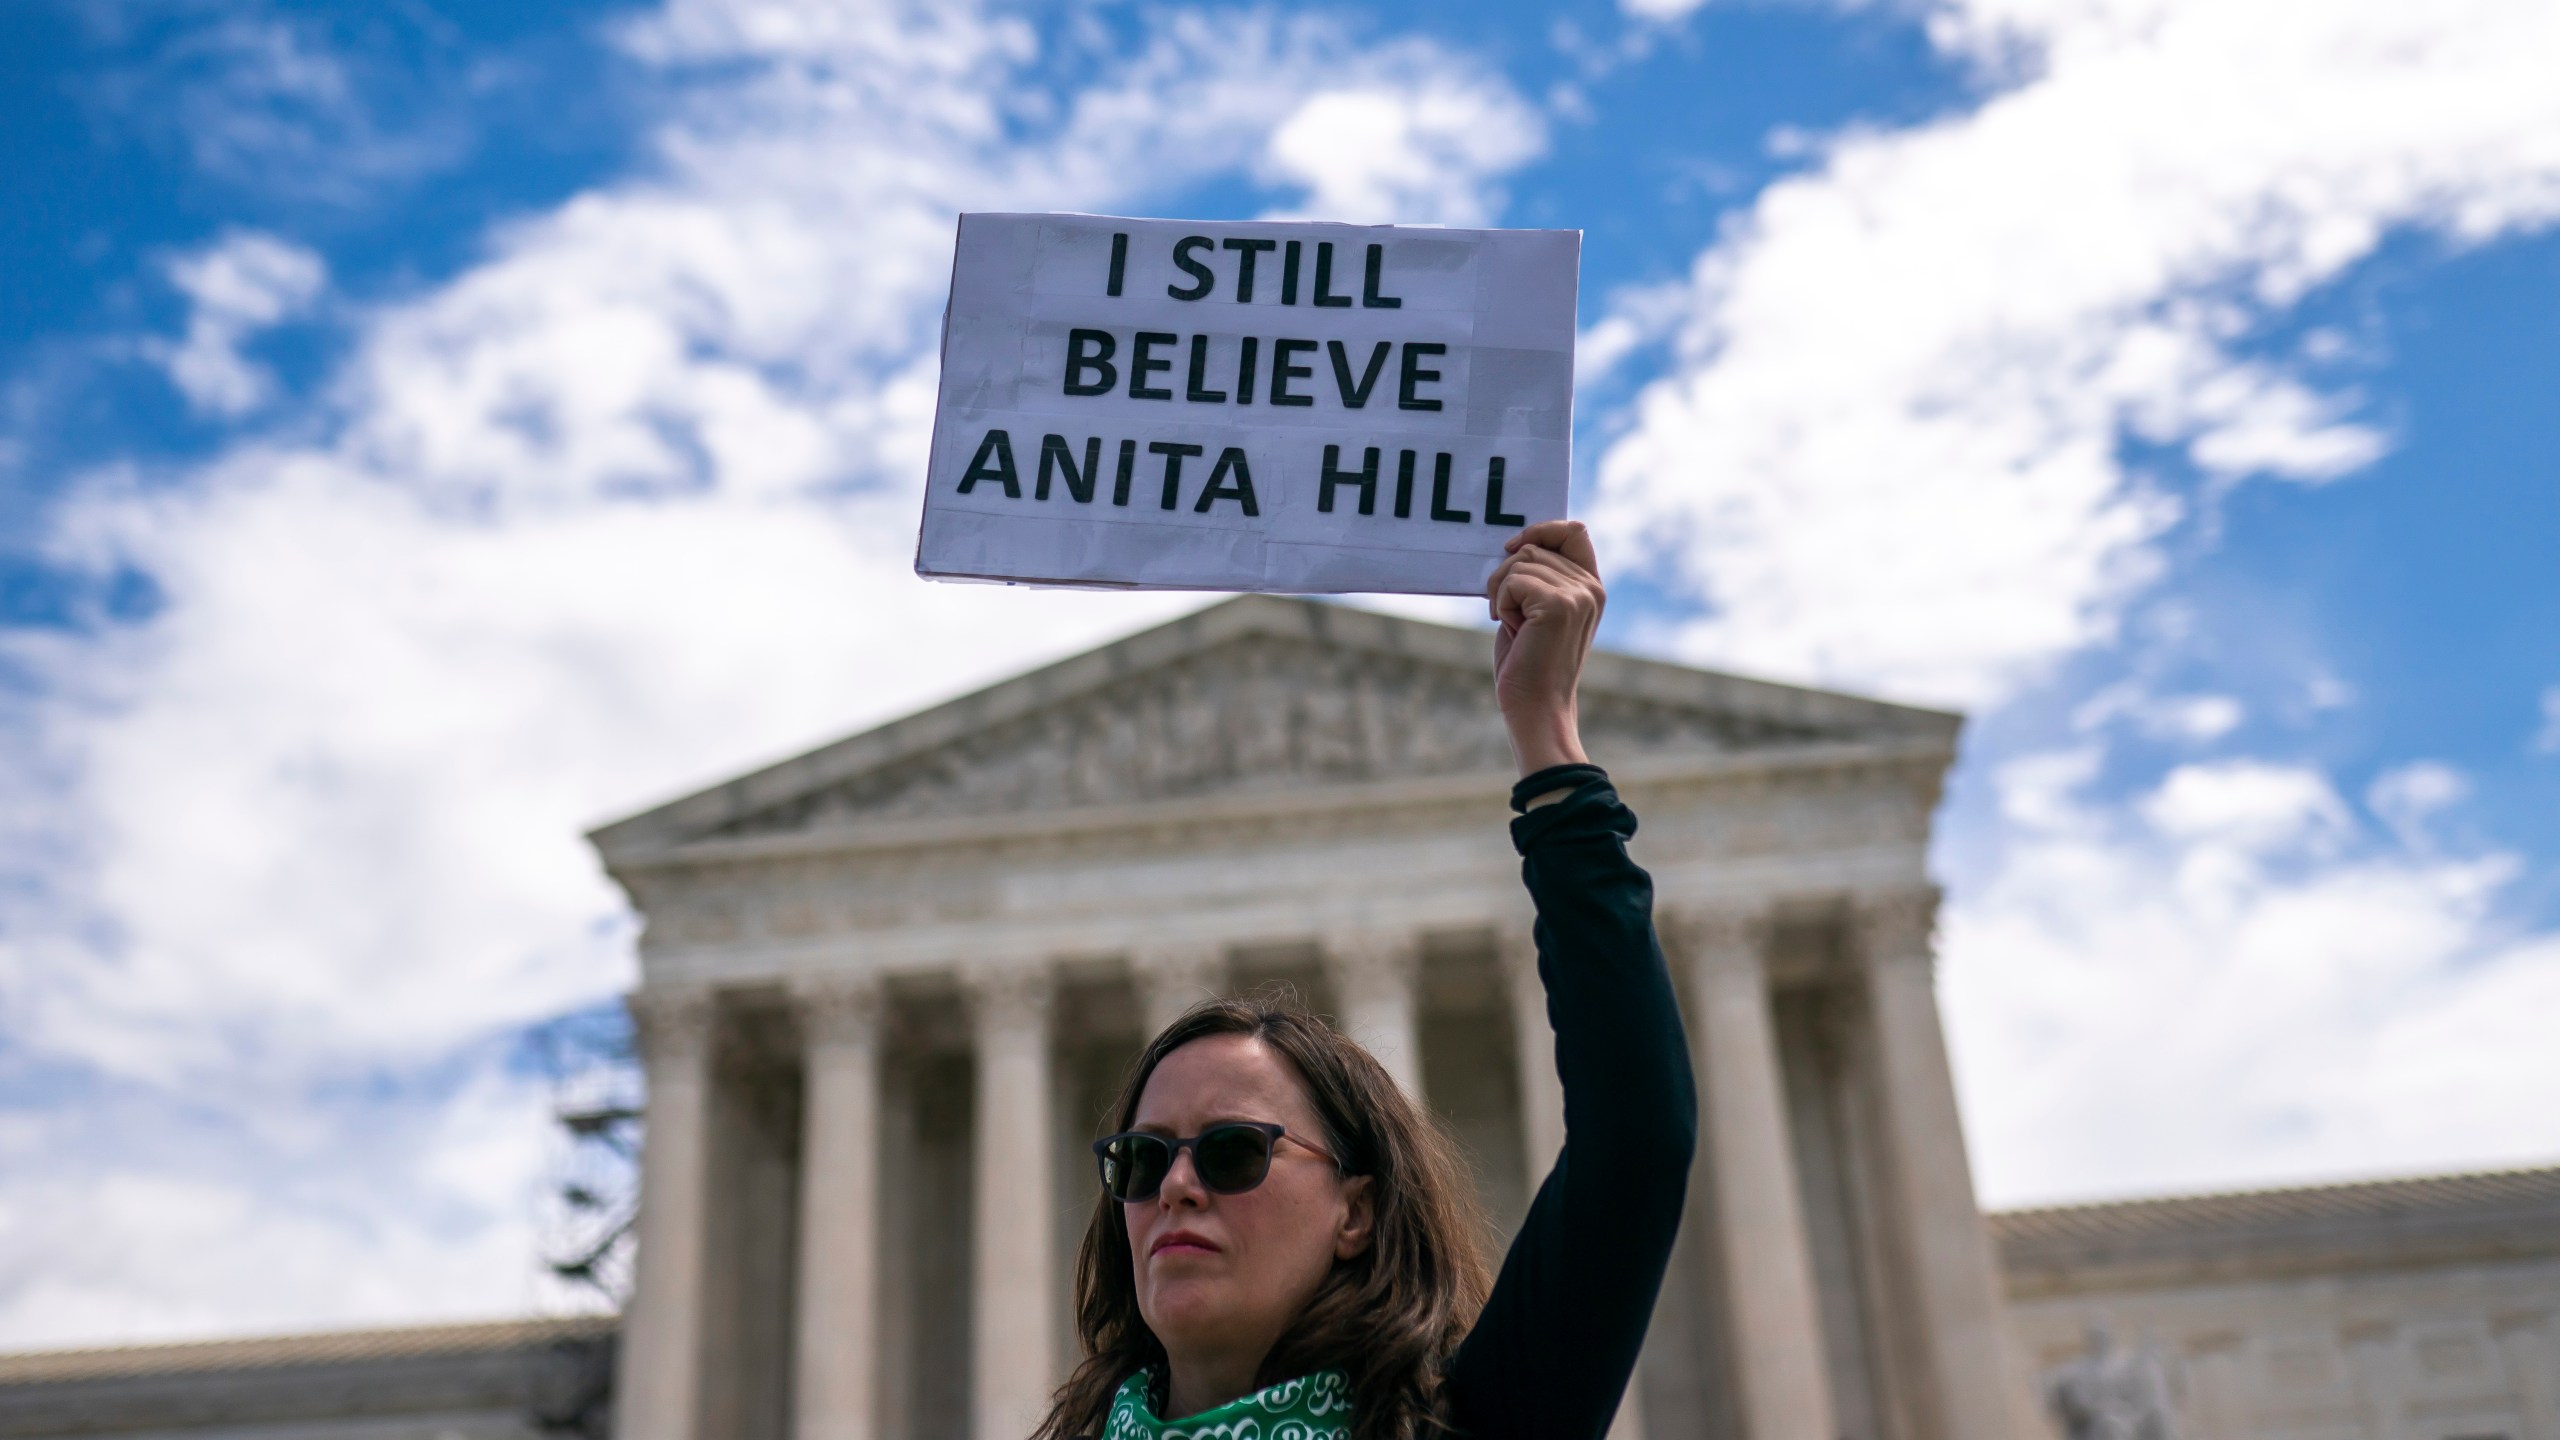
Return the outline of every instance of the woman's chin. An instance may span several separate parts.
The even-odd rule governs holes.
[[[1182,1277],[1159,1281],[1153,1288],[1145,1319],[1162,1340],[1172,1341],[1175,1337],[1214,1332],[1229,1318],[1235,1308],[1229,1285],[1204,1277]]]

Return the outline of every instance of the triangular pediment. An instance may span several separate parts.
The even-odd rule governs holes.
[[[815,832],[893,822],[1013,815],[1498,771],[1512,762],[1491,691],[1487,634],[1311,601],[1245,596],[598,830],[593,837],[609,859],[699,842]],[[1602,763],[1899,738],[1953,739],[1955,716],[1604,653],[1585,672],[1581,719],[1586,745]]]

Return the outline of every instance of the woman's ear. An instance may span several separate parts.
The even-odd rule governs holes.
[[[1374,1229],[1373,1177],[1359,1176],[1344,1181],[1345,1212],[1334,1246],[1337,1260],[1353,1259],[1366,1251],[1371,1241]]]

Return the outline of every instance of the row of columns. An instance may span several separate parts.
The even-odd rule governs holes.
[[[1667,916],[1663,928],[1687,979],[1716,1245],[1726,1277],[1741,1415],[1748,1440],[1836,1436],[1823,1333],[1769,998],[1766,912],[1706,909]],[[2009,1434],[2004,1361],[2004,1319],[1973,1197],[1930,980],[1931,893],[1862,901],[1856,912],[1889,1140],[1909,1225],[1912,1280],[1924,1313],[1932,1435],[1963,1440]],[[794,1409],[797,1440],[874,1440],[878,1400],[881,1093],[880,991],[872,980],[826,980],[796,990],[807,1047]],[[980,1153],[1004,1161],[975,1165],[973,1430],[977,1440],[1021,1440],[1040,1420],[1062,1355],[1052,1217],[1049,979],[1042,972],[965,970],[977,1051],[976,1132]],[[617,1440],[696,1440],[712,1013],[707,995],[647,991],[632,1001],[650,1092],[637,1277],[626,1325],[617,1414]],[[1342,1021],[1411,1095],[1421,1095],[1417,936],[1328,936],[1323,946]],[[1524,930],[1499,949],[1515,1022],[1527,1184],[1534,1193],[1564,1143],[1563,1097],[1534,947]],[[1149,1025],[1158,1030],[1225,981],[1224,947],[1200,945],[1143,950],[1131,959]],[[1640,1397],[1631,1386],[1612,1440],[1641,1440]]]

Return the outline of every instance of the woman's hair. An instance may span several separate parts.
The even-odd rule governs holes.
[[[1359,1255],[1339,1261],[1263,1360],[1257,1388],[1331,1367],[1350,1379],[1353,1440],[1412,1440],[1445,1425],[1440,1412],[1441,1369],[1471,1326],[1491,1286],[1484,1251],[1491,1232],[1469,1174],[1448,1136],[1367,1051],[1297,1003],[1290,991],[1272,986],[1248,998],[1204,1001],[1167,1026],[1135,1060],[1112,1111],[1114,1133],[1129,1130],[1150,1075],[1165,1056],[1191,1041],[1222,1034],[1260,1039],[1293,1063],[1344,1177],[1371,1177],[1372,1240]],[[1079,1250],[1076,1281],[1077,1326],[1084,1358],[1058,1392],[1033,1440],[1070,1440],[1100,1434],[1117,1388],[1133,1373],[1165,1364],[1166,1352],[1141,1315],[1122,1203],[1100,1194]]]

